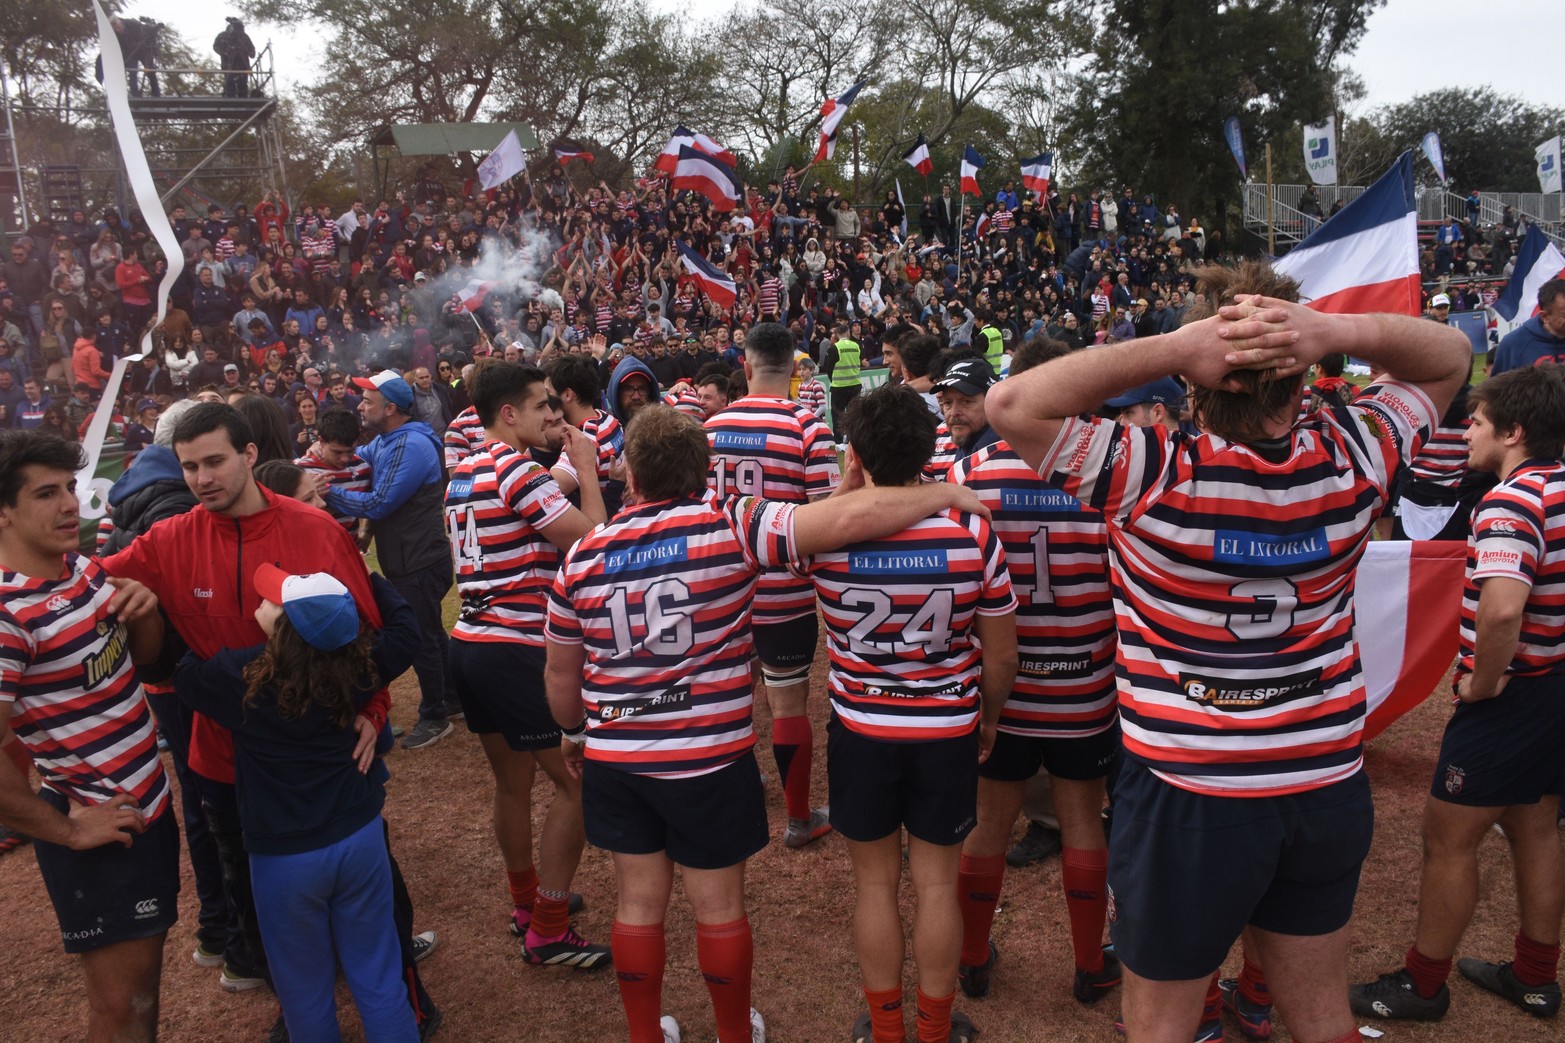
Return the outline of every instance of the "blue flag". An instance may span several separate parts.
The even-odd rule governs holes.
[[[1241,175],[1247,179],[1247,169],[1242,134],[1238,116],[1229,116],[1223,124],[1223,132],[1235,160],[1241,171]]]

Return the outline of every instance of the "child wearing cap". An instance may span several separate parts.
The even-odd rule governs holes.
[[[355,716],[379,687],[407,669],[420,632],[415,614],[382,576],[370,576],[384,625],[378,635],[363,622],[353,597],[342,583],[326,573],[292,577],[270,563],[256,569],[254,584],[263,601],[254,616],[269,637],[265,645],[223,651],[207,661],[188,655],[174,674],[178,697],[233,732],[238,800],[251,863],[255,902],[276,992],[292,1040],[339,1039],[334,996],[335,969],[342,966],[369,1039],[413,1043],[419,1038],[403,981],[400,943],[394,920],[390,868],[383,833],[384,774],[367,771],[375,753],[373,739],[361,739]]]

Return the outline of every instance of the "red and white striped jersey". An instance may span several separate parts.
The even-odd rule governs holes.
[[[1001,440],[954,464],[946,480],[970,487],[991,511],[990,524],[1001,541],[1017,602],[1018,673],[999,722],[999,730],[1018,735],[1067,738],[1097,734],[1112,727],[1117,717],[1114,672],[1115,644],[1114,615],[1108,580],[1108,544],[1104,517],[1043,480]]]
[[[724,502],[740,496],[758,496],[771,501],[799,504],[830,494],[840,483],[841,477],[836,447],[829,427],[800,403],[777,397],[750,394],[711,417],[705,424],[712,450],[708,486]],[[810,584],[782,569],[770,569],[762,574],[756,593],[755,621],[762,624],[781,622],[809,615],[816,609]]]
[[[981,655],[973,634],[974,615],[1006,615],[1017,608],[999,539],[983,518],[949,511],[932,516],[892,536],[806,559],[795,566],[801,575],[809,575],[821,600],[830,657],[829,687],[835,712],[847,728],[875,739],[894,742],[929,741],[968,734],[977,720]]]
[[[933,455],[923,469],[920,479],[925,482],[945,482],[947,474],[960,453],[960,449],[954,441],[945,422],[941,420],[936,429],[936,443]]]
[[[1495,577],[1519,580],[1531,588],[1524,611],[1517,649],[1505,673],[1520,675],[1540,675],[1565,671],[1565,634],[1561,633],[1560,619],[1565,607],[1565,465],[1553,460],[1529,460],[1483,497],[1474,513],[1468,551],[1461,619],[1459,676],[1471,672],[1476,641],[1476,615],[1482,582]]]
[[[632,506],[581,539],[566,555],[550,598],[546,635],[551,642],[586,646],[583,692],[588,724],[585,756],[606,766],[633,773],[669,778],[707,774],[731,763],[753,748],[750,613],[758,570],[793,558],[792,505],[737,497],[722,506],[710,496]]]
[[[1409,465],[1409,478],[1451,488],[1460,485],[1468,470],[1468,456],[1464,435],[1472,420],[1466,399],[1472,385],[1465,385],[1454,398],[1435,431]]]
[[[332,468],[312,455],[307,454],[294,460],[294,464],[310,474],[325,474],[334,489],[366,493],[372,487],[372,472],[369,464],[355,454],[346,468]],[[350,532],[356,532],[359,520],[355,517],[337,514],[328,507],[328,511]]]
[[[597,471],[601,485],[606,485],[608,470],[623,451],[624,435],[623,425],[611,414],[601,409],[596,411],[594,416],[584,420],[580,430],[593,439],[597,445]]]
[[[560,553],[540,531],[562,517],[572,506],[547,469],[508,444],[497,440],[486,442],[457,466],[446,491],[445,511],[462,608],[451,636],[461,640],[511,642],[541,647],[548,592],[559,565]]]
[[[161,816],[169,805],[169,783],[157,751],[153,720],[130,660],[127,629],[106,611],[115,590],[97,561],[67,553],[62,579],[43,580],[0,569],[0,702],[12,703],[10,725],[36,764],[44,785],[73,801],[90,805],[102,803],[121,793],[132,795],[149,822]]]
[[[443,436],[444,463],[448,472],[452,472],[462,460],[484,443],[486,438],[484,426],[478,417],[475,407],[469,406],[458,414],[448,426]]]
[[[1040,468],[1052,483],[1103,513],[1108,524],[1118,640],[1117,678],[1125,747],[1171,784],[1212,795],[1261,796],[1298,792],[1331,784],[1360,770],[1365,693],[1354,630],[1353,593],[1356,566],[1397,473],[1427,437],[1436,419],[1431,401],[1418,387],[1386,381],[1370,388],[1340,415],[1320,412],[1271,447],[1251,448],[1210,435],[1190,436],[1161,427],[1128,428],[1109,421],[1067,420]]]
[[[818,418],[823,418],[827,400],[827,394],[825,389],[818,379],[813,377],[799,383],[797,395],[798,402]]]
[[[698,394],[691,388],[685,387],[675,391],[671,391],[663,396],[662,400],[663,404],[704,422],[707,418],[705,409]]]

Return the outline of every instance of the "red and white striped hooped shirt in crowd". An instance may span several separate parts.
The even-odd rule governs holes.
[[[1119,701],[1125,748],[1173,785],[1214,795],[1257,796],[1292,793],[1329,785],[1360,770],[1365,691],[1354,632],[1353,593],[1355,568],[1398,471],[1416,452],[1436,422],[1432,403],[1418,387],[1388,381],[1370,388],[1340,415],[1324,412],[1296,425],[1271,455],[1208,434],[1192,437],[1162,427],[1130,428],[1106,421],[1067,420],[1040,470],[1052,483],[1103,514],[1108,525],[1118,638]]]
[[[475,407],[469,406],[456,415],[444,433],[442,442],[445,467],[448,472],[454,470],[458,464],[481,445],[486,439],[484,426],[479,419]]]
[[[45,786],[73,801],[93,806],[122,793],[131,795],[149,823],[169,808],[169,783],[157,751],[153,720],[130,660],[127,629],[106,610],[115,590],[95,560],[67,553],[63,578],[47,581],[0,569],[0,702],[12,703],[10,726],[31,755]]]

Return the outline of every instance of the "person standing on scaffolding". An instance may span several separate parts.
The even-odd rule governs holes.
[[[253,42],[245,31],[242,21],[233,17],[227,17],[227,27],[214,41],[213,50],[220,56],[222,69],[229,74],[224,76],[223,96],[227,98],[243,98],[251,96],[247,80],[256,51]]]

